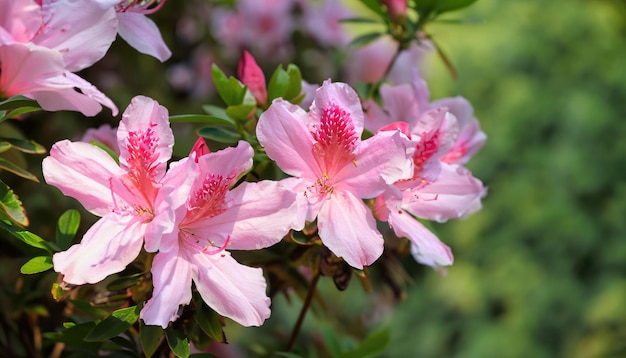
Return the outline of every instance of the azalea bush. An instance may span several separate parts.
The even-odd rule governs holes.
[[[3,0],[0,6],[0,106],[1,194],[0,224],[3,240],[21,260],[3,293],[13,311],[3,313],[2,356],[201,356],[246,354],[291,356],[374,356],[385,351],[390,331],[362,321],[344,339],[329,331],[310,340],[299,333],[307,314],[325,315],[325,308],[333,305],[319,288],[322,279],[332,283],[338,292],[358,284],[370,298],[389,288],[400,301],[410,274],[404,268],[407,259],[431,267],[443,276],[454,260],[451,248],[438,239],[430,223],[465,217],[479,210],[487,189],[465,166],[487,140],[469,102],[461,96],[431,100],[421,63],[425,55],[437,56],[455,77],[454,67],[429,31],[430,24],[474,3],[470,0],[422,1],[356,1],[345,4],[334,1],[192,1],[176,4],[163,1],[69,1]],[[271,342],[238,341],[227,334],[231,326],[262,326],[277,309],[272,302],[285,297],[299,312],[286,329],[266,328],[275,333]],[[80,112],[42,137],[30,137],[31,128],[48,116]],[[147,68],[172,61],[167,70],[141,73],[143,60],[153,57]],[[45,213],[31,214],[28,200],[39,201],[48,199]],[[174,24],[175,37],[161,36],[160,24]],[[149,84],[156,81],[167,84],[167,92]],[[118,33],[133,49],[119,47]],[[97,87],[79,75],[101,80]]]

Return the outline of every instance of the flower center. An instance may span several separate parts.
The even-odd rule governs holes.
[[[423,171],[425,163],[437,152],[439,144],[439,132],[437,132],[428,139],[426,132],[421,135],[422,139],[416,146],[415,152],[413,156],[413,160],[415,167],[414,172],[416,176]]]
[[[129,176],[134,179],[138,184],[145,180],[154,181],[156,164],[155,163],[159,156],[157,150],[159,139],[152,128],[157,124],[151,123],[149,128],[144,131],[134,131],[129,133],[127,148],[129,155],[128,161],[129,171]]]
[[[195,191],[188,203],[188,213],[184,220],[187,223],[193,222],[200,218],[208,218],[216,216],[227,210],[228,206],[226,198],[230,184],[232,183],[233,177],[227,177],[225,178],[221,175],[217,175],[210,173],[205,176],[201,184]]]
[[[116,12],[133,12],[145,14],[151,14],[157,12],[164,4],[166,0],[124,0],[120,2],[115,6]]]

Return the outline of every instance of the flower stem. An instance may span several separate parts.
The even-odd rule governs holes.
[[[315,292],[317,283],[320,277],[319,269],[315,274],[311,282],[306,296],[298,318],[293,330],[286,350],[289,351],[292,349],[307,312]]]

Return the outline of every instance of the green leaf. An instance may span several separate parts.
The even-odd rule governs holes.
[[[344,19],[339,19],[339,22],[342,23],[354,23],[373,24],[377,24],[381,22],[373,19],[365,18],[342,18]]]
[[[218,358],[218,357],[210,353],[196,353],[190,355],[189,358]]]
[[[11,144],[8,144],[10,143],[0,141],[0,153],[2,153],[7,151],[12,148]]]
[[[438,0],[436,2],[435,9],[438,13],[442,13],[447,12],[458,10],[469,6],[478,0]]]
[[[289,88],[289,74],[282,67],[282,65],[279,65],[274,72],[271,77],[268,84],[268,103],[271,103],[274,99],[279,98],[284,98],[288,88]]]
[[[245,121],[252,112],[256,107],[256,103],[252,104],[253,105],[247,104],[242,104],[238,105],[228,106],[226,110],[226,114],[230,117],[236,120]]]
[[[43,333],[42,336],[47,339],[65,343],[73,348],[80,348],[95,351],[99,350],[102,346],[102,342],[91,342],[84,339],[87,334],[94,328],[95,322],[91,321],[85,323],[77,324],[62,331]]]
[[[0,110],[8,110],[17,108],[22,107],[39,107],[37,102],[24,96],[15,96],[0,102]]]
[[[227,78],[226,76],[216,64],[213,64],[212,69],[212,77],[218,93],[224,102],[228,105],[238,105],[242,103],[245,94],[246,88],[241,82],[232,76]]]
[[[112,291],[116,291],[128,288],[137,285],[141,278],[145,273],[141,272],[139,273],[133,274],[129,276],[124,276],[114,280],[107,284],[107,290]]]
[[[201,329],[214,341],[222,343],[225,341],[225,337],[222,328],[219,315],[205,304],[201,297],[196,293],[194,293],[193,298],[196,309],[194,316],[194,319]]]
[[[105,151],[110,157],[114,159],[117,164],[119,164],[119,157],[110,147],[103,143],[92,139],[90,142],[93,145]]]
[[[11,147],[23,152],[33,154],[42,154],[46,153],[46,149],[41,145],[31,140],[25,140],[21,139],[13,138],[0,137],[0,144],[8,143]]]
[[[93,328],[85,338],[86,341],[104,341],[116,336],[124,332],[139,319],[140,306],[141,305],[115,310],[111,315],[100,322]]]
[[[219,143],[232,144],[236,143],[242,138],[238,133],[228,129],[220,127],[205,127],[198,130],[198,135],[208,139]]]
[[[38,178],[29,172],[23,169],[3,158],[0,158],[0,169],[3,169],[13,173],[21,177],[35,182],[39,182]]]
[[[20,270],[21,274],[34,274],[46,271],[53,267],[52,258],[51,256],[38,256],[32,258],[23,265]]]
[[[225,125],[235,127],[236,123],[232,120],[230,118],[212,115],[188,114],[186,115],[180,115],[170,116],[169,118],[171,123],[186,122],[192,122],[208,124],[212,124]]]
[[[287,352],[276,352],[274,355],[278,357],[291,358],[304,358],[304,356],[295,353]]]
[[[56,230],[56,241],[57,245],[61,251],[65,250],[69,248],[75,235],[77,233],[80,222],[80,214],[77,210],[71,209],[65,212],[59,217]]]
[[[101,308],[93,306],[90,302],[81,300],[69,300],[74,306],[84,313],[96,319],[102,319],[108,315],[109,313],[105,310]]]
[[[145,325],[142,320],[140,323],[140,339],[144,354],[149,358],[154,354],[159,345],[164,333],[163,329],[159,326],[151,325]]]
[[[351,351],[342,353],[340,356],[342,358],[353,358],[376,357],[385,351],[388,346],[390,342],[390,333],[388,328],[386,328],[372,333],[362,341],[356,349]]]
[[[190,354],[190,345],[189,341],[187,337],[185,337],[184,333],[175,329],[170,325],[166,330],[166,338],[169,346],[171,350],[177,357],[182,358],[188,358]]]
[[[5,214],[12,220],[17,223],[24,226],[28,226],[29,222],[24,209],[21,202],[18,197],[14,194],[13,190],[8,187],[5,183],[0,180],[0,207]]]
[[[14,236],[23,242],[33,247],[43,249],[47,251],[51,254],[53,253],[50,243],[46,241],[37,235],[26,230],[6,220],[0,220],[0,227]]]
[[[382,4],[379,0],[359,0],[361,3],[378,15],[382,18],[385,19],[388,17],[386,12]]]
[[[28,106],[26,107],[21,107],[11,111],[2,112],[2,117],[0,117],[0,122],[2,122],[8,119],[13,118],[22,114],[28,113],[36,111],[41,110],[41,107]]]
[[[370,32],[372,33],[367,33],[359,36],[354,39],[350,42],[348,46],[357,47],[361,47],[366,45],[374,41],[379,38],[383,34],[379,32]]]
[[[291,101],[296,98],[301,94],[302,90],[302,76],[300,71],[298,67],[293,64],[289,64],[287,68],[287,73],[289,77],[289,83],[284,96],[285,99]]]

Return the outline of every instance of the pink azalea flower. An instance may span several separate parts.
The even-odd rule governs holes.
[[[266,283],[260,268],[252,268],[240,264],[224,249],[245,250],[260,249],[277,243],[294,226],[295,194],[281,187],[278,182],[266,181],[255,183],[245,182],[230,190],[240,176],[252,166],[253,150],[247,142],[241,141],[236,148],[229,148],[195,157],[204,152],[200,146],[196,146],[190,157],[182,160],[171,167],[164,185],[170,185],[169,179],[178,180],[182,177],[192,177],[192,185],[178,190],[186,193],[184,201],[175,203],[176,213],[176,229],[162,239],[159,253],[154,258],[152,272],[154,289],[152,297],[143,308],[140,316],[146,324],[165,327],[178,317],[179,305],[188,305],[192,296],[191,286],[193,281],[204,301],[218,313],[246,326],[259,326],[270,314],[270,299],[265,295]]]
[[[384,84],[380,91],[385,109],[378,107],[373,101],[368,103],[367,121],[369,129],[382,131],[403,127],[405,133],[413,141],[415,148],[413,155],[414,169],[413,178],[409,180],[402,180],[389,187],[385,194],[377,197],[376,215],[380,220],[388,222],[398,237],[407,237],[411,241],[412,254],[418,262],[436,267],[450,265],[454,262],[450,249],[414,217],[442,222],[452,218],[464,217],[480,209],[482,198],[485,194],[485,189],[480,181],[472,176],[470,172],[462,166],[445,160],[453,156],[457,159],[458,148],[464,146],[467,141],[459,139],[460,125],[453,113],[445,107],[436,107],[442,103],[457,105],[454,110],[467,118],[466,102],[460,102],[456,99],[432,105],[428,103],[428,90],[424,81],[418,78],[412,86],[405,84],[393,87]]]
[[[104,124],[96,129],[92,128],[88,129],[81,138],[80,141],[90,143],[94,141],[101,143],[105,145],[112,150],[112,152],[119,156],[119,149],[117,139],[117,128],[113,128],[108,124]]]
[[[354,90],[344,83],[333,83],[327,81],[317,91],[313,105],[308,113],[301,108],[280,99],[275,100],[268,110],[262,114],[257,127],[257,136],[260,144],[265,147],[267,154],[286,173],[293,176],[287,183],[298,196],[302,220],[312,221],[316,218],[321,240],[329,249],[352,266],[358,268],[372,264],[383,252],[383,238],[376,228],[374,217],[362,199],[373,198],[382,193],[390,183],[410,177],[412,168],[407,151],[407,143],[399,131],[381,132],[366,140],[361,140],[364,116],[358,96]]]
[[[154,57],[163,62],[171,56],[171,52],[165,43],[158,28],[154,22],[145,15],[153,14],[157,11],[165,4],[165,0],[98,0],[101,4],[110,6],[114,5],[118,21],[118,33],[127,43],[140,52]]]
[[[7,0],[0,3],[0,62],[2,66],[0,73],[0,96],[24,95],[34,99],[46,110],[77,110],[88,116],[93,116],[101,110],[101,104],[111,108],[113,114],[117,115],[117,108],[111,100],[86,81],[72,73],[90,66],[103,57],[115,38],[115,28],[117,21],[113,10],[102,9],[98,4],[92,1],[75,2],[67,0],[54,1],[16,0]]]
[[[344,46],[348,44],[350,36],[343,25],[339,22],[342,19],[353,17],[353,14],[344,7],[337,0],[325,0],[315,3],[307,0],[299,1],[302,8],[303,17],[300,22],[305,32],[323,46]]]
[[[117,132],[117,142],[120,150],[119,165],[102,149],[85,142],[72,142],[65,140],[56,143],[50,150],[50,156],[44,159],[42,164],[44,177],[47,183],[60,189],[64,194],[76,198],[90,213],[103,217],[89,229],[79,243],[53,256],[54,270],[64,275],[63,281],[73,284],[95,283],[114,273],[121,271],[138,255],[145,237],[145,246],[147,251],[156,251],[162,235],[173,230],[173,210],[170,202],[176,198],[173,187],[163,187],[159,182],[164,178],[167,162],[171,156],[174,139],[169,124],[167,110],[149,97],[136,96],[124,113]]]

